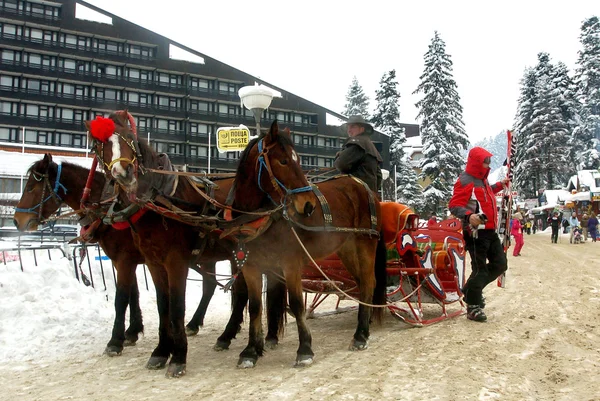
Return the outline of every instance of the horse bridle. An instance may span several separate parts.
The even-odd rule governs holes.
[[[261,179],[263,168],[268,172],[271,184],[274,188],[282,200],[281,199],[281,204],[285,204],[288,196],[299,193],[312,191],[313,187],[310,185],[290,190],[282,183],[278,180],[272,170],[268,156],[269,151],[278,143],[274,142],[267,147],[263,147],[263,142],[264,138],[261,138],[258,142],[257,146],[258,146],[259,155],[257,161],[258,169],[258,185],[261,191],[267,195],[275,205],[279,204],[271,197],[269,193],[264,190],[261,185]]]
[[[133,158],[131,159],[126,158],[122,157],[114,159],[109,163],[104,162],[104,142],[96,141],[96,143],[101,145],[99,154],[97,156],[100,162],[105,166],[107,173],[111,174],[110,173],[112,168],[115,164],[120,162],[124,162],[133,166],[136,178],[139,167],[139,159],[141,159],[141,155],[138,147],[136,143],[137,139],[133,139],[129,140],[116,131],[112,134],[117,136],[126,143],[133,152]]]
[[[31,174],[36,181],[40,182],[44,179],[44,183],[41,195],[41,202],[30,208],[15,208],[15,212],[34,213],[39,207],[38,214],[38,222],[42,223],[42,207],[44,203],[53,198],[59,205],[62,204],[63,200],[57,192],[62,188],[65,194],[67,193],[67,189],[60,183],[60,179],[62,168],[62,164],[58,164],[57,174],[55,184],[53,189],[50,182],[48,170],[43,175],[33,170],[32,169]],[[50,189],[50,194],[45,198],[46,189]]]

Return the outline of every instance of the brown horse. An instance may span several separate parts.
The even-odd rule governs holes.
[[[311,334],[306,323],[302,294],[301,271],[310,260],[289,228],[294,228],[308,252],[316,260],[336,252],[346,268],[354,277],[359,286],[361,304],[358,313],[358,325],[349,349],[362,350],[367,347],[371,314],[371,304],[385,305],[386,257],[379,234],[381,227],[380,218],[381,212],[379,202],[364,183],[348,176],[320,183],[315,191],[320,191],[319,198],[327,201],[313,202],[315,210],[288,207],[290,197],[295,193],[310,187],[301,169],[289,135],[279,132],[275,122],[266,137],[252,140],[241,157],[236,176],[236,183],[233,208],[243,210],[254,210],[270,203],[275,206],[283,205],[283,218],[274,222],[265,233],[247,244],[248,258],[243,270],[248,289],[250,304],[250,326],[248,346],[241,353],[238,366],[252,368],[263,351],[261,313],[261,273],[266,266],[279,266],[283,269],[289,294],[289,307],[296,318],[300,342],[295,363],[300,366],[312,364],[314,354],[311,347]],[[382,308],[376,308],[374,316],[379,320],[382,315]]]
[[[139,291],[135,271],[138,264],[144,263],[144,258],[134,245],[130,229],[116,229],[109,225],[100,225],[94,234],[94,238],[113,262],[117,271],[115,306],[116,315],[111,338],[106,347],[105,353],[110,356],[121,355],[124,345],[134,345],[143,329],[142,317],[139,305]],[[20,231],[35,230],[42,221],[57,211],[63,201],[74,210],[78,210],[89,173],[88,169],[68,163],[57,164],[53,162],[51,154],[46,154],[43,159],[33,164],[28,172],[29,177],[14,216],[14,223]],[[215,262],[207,262],[200,269],[195,266],[191,267],[203,276],[203,287],[202,298],[193,317],[186,326],[187,335],[195,335],[203,325],[208,305],[217,286],[214,274],[216,270]],[[91,202],[99,201],[107,179],[103,173],[97,171],[91,184]],[[128,304],[131,308],[130,319],[130,327],[125,331],[125,314]],[[238,328],[234,326],[232,339]],[[43,196],[47,196],[46,201],[40,202]]]
[[[159,342],[148,363],[148,368],[160,368],[166,364],[168,357],[172,355],[167,372],[167,377],[179,377],[185,373],[187,343],[183,323],[185,307],[185,289],[187,269],[193,259],[194,250],[202,249],[200,257],[201,262],[230,259],[233,243],[217,240],[216,235],[208,235],[206,226],[200,229],[174,219],[169,219],[158,213],[150,211],[132,223],[134,241],[145,257],[156,286],[158,307],[160,317]],[[190,180],[181,179],[175,188],[169,188],[169,195],[165,192],[164,175],[147,171],[143,174],[145,168],[157,168],[162,165],[159,157],[144,141],[137,141],[133,120],[127,112],[117,112],[110,115],[111,123],[101,120],[101,124],[109,125],[100,129],[104,134],[99,135],[92,122],[87,124],[94,141],[94,147],[105,168],[128,194],[147,199],[153,197],[157,193],[181,210],[194,213],[200,218],[214,212],[205,197]],[[219,180],[214,191],[214,199],[223,204],[234,180]],[[304,210],[308,197],[301,195],[294,198],[298,209]],[[177,217],[171,213],[168,217]]]
[[[41,222],[53,214],[63,202],[76,211],[79,207],[89,170],[70,163],[55,164],[50,154],[46,154],[42,159],[34,163],[28,171],[29,177],[14,215],[14,223],[19,231],[36,230]],[[120,355],[124,345],[134,345],[143,329],[142,315],[139,305],[139,293],[135,271],[138,264],[144,263],[144,259],[132,242],[129,230],[116,230],[110,226],[100,225],[95,233],[95,237],[107,256],[111,259],[117,271],[117,280],[115,300],[115,319],[111,337],[104,352],[111,356]],[[98,202],[106,181],[104,174],[96,173],[91,188],[91,201]],[[125,331],[125,316],[128,305],[130,306],[130,327]]]

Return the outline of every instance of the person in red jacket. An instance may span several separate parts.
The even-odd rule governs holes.
[[[483,148],[476,147],[470,150],[465,171],[460,175],[454,186],[453,194],[449,204],[451,213],[462,220],[465,243],[471,259],[471,274],[463,289],[464,299],[467,305],[467,319],[482,322],[488,320],[484,310],[485,304],[483,296],[483,289],[490,283],[507,270],[506,256],[496,230],[498,226],[498,214],[495,194],[505,188],[508,182],[507,178],[490,186],[487,180],[490,169],[490,161],[492,154]]]

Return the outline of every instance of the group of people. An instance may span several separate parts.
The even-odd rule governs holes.
[[[462,220],[465,245],[471,260],[471,274],[463,288],[464,301],[467,305],[467,319],[478,322],[485,322],[487,318],[484,309],[486,305],[483,290],[487,285],[493,282],[507,270],[507,259],[497,231],[499,221],[495,194],[508,187],[508,178],[490,186],[487,178],[491,170],[490,165],[492,154],[484,148],[474,147],[468,154],[465,171],[461,173],[455,184],[449,206],[451,214]],[[379,165],[382,160],[370,137],[374,130],[372,125],[360,116],[351,116],[345,126],[349,138],[336,156],[334,164],[339,171],[360,178],[376,193],[381,187],[381,171]],[[521,213],[516,213],[511,221],[510,234],[516,238],[512,256],[519,256],[524,243],[523,236],[523,229],[530,230],[532,225],[530,220],[524,222]],[[584,234],[587,239],[588,232],[595,243],[597,237],[598,221],[594,213],[589,217],[585,214],[582,219],[582,226],[586,221]],[[552,227],[552,242],[556,242],[561,221],[556,212],[548,221]],[[433,215],[427,223],[432,224],[437,220]]]
[[[570,243],[574,243],[574,238],[580,226],[582,233],[584,243],[590,235],[592,242],[597,242],[598,232],[598,220],[594,212],[589,215],[584,213],[580,222],[575,211],[571,215],[568,219],[560,219],[559,212],[555,211],[548,219],[547,221],[550,226],[552,231],[551,238],[551,243],[557,243],[559,231],[562,224],[566,230],[570,226]]]

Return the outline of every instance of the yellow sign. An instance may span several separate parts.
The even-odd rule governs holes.
[[[592,202],[600,201],[600,193],[593,193],[592,192],[591,197]]]
[[[217,147],[219,152],[238,151],[244,151],[250,140],[250,132],[248,128],[241,124],[239,127],[223,127],[218,129],[216,134],[217,138]]]

